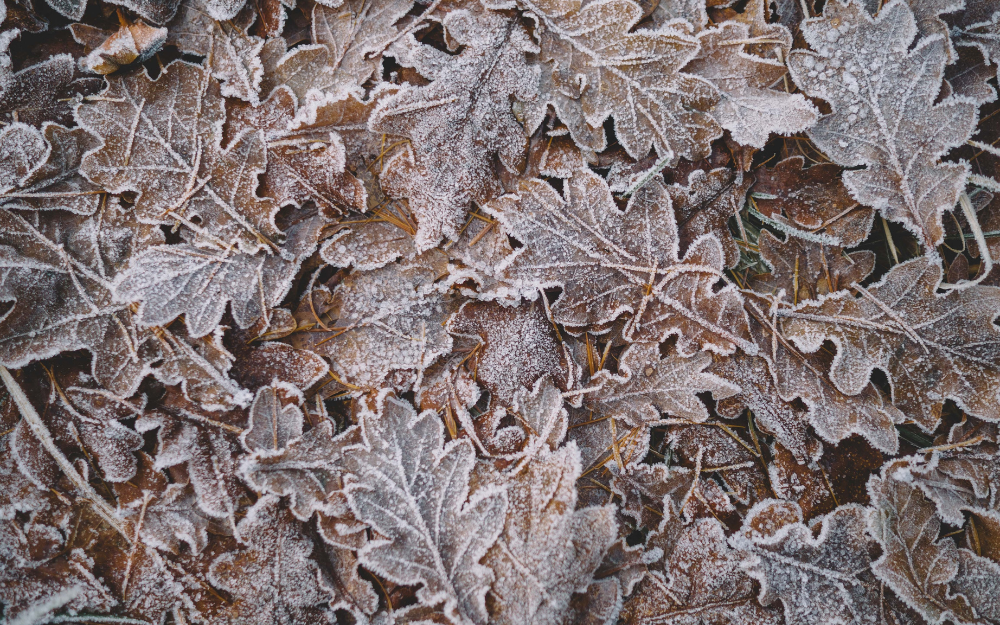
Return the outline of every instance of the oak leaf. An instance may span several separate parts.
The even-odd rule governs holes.
[[[486,623],[487,615],[484,598],[493,577],[489,569],[479,563],[503,530],[507,498],[501,490],[489,489],[469,495],[469,477],[476,457],[471,443],[465,439],[445,444],[443,424],[434,413],[417,414],[409,404],[381,392],[376,401],[376,412],[365,412],[360,416],[364,444],[347,452],[347,497],[357,517],[385,537],[369,542],[358,554],[363,566],[399,584],[422,584],[416,595],[426,606],[444,602],[446,614],[461,622]]]
[[[933,256],[914,259],[893,267],[879,282],[868,287],[853,284],[852,291],[841,291],[778,314],[786,317],[784,328],[786,335],[805,352],[816,352],[827,338],[837,346],[837,354],[830,367],[830,379],[845,395],[856,395],[869,385],[869,376],[876,366],[886,372],[892,389],[893,404],[930,431],[937,425],[944,399],[953,399],[971,414],[992,420],[1000,419],[996,398],[1000,373],[996,364],[1000,355],[1000,330],[992,322],[1000,311],[997,288],[978,285],[962,291],[935,292],[943,274],[938,260]]]
[[[826,4],[823,17],[805,21],[802,32],[814,51],[792,51],[788,63],[793,79],[806,94],[829,102],[833,112],[821,119],[807,134],[825,154],[840,165],[866,168],[845,172],[844,181],[857,201],[880,210],[886,218],[902,223],[929,249],[935,248],[943,238],[942,214],[954,207],[964,186],[968,167],[965,163],[944,163],[939,160],[949,149],[961,144],[970,136],[976,121],[976,106],[970,102],[953,98],[935,105],[948,55],[948,41],[940,35],[925,38],[910,50],[918,26],[912,12],[904,0],[896,0],[885,5],[874,20],[857,2]]]
[[[564,290],[551,309],[556,322],[571,326],[610,323],[625,312],[634,315],[625,338],[660,341],[678,333],[678,352],[684,357],[702,349],[728,354],[739,347],[753,349],[745,339],[746,323],[740,298],[732,285],[715,292],[712,287],[720,278],[724,262],[722,249],[714,235],[701,236],[690,245],[683,259],[679,258],[677,226],[672,214],[670,196],[660,182],[652,181],[631,197],[624,213],[617,208],[606,183],[598,176],[584,169],[565,182],[565,199],[541,179],[522,181],[516,195],[505,195],[483,208],[497,218],[511,236],[524,243],[500,265],[513,289],[534,299],[539,289],[558,286]]]

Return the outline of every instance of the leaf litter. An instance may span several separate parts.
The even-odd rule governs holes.
[[[465,0],[17,0],[0,11],[0,618],[5,623],[241,624],[245,623],[650,624],[1000,624],[1000,280],[997,275],[1000,169],[996,68],[1000,4],[994,1]]]

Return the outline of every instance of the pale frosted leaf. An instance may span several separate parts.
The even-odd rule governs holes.
[[[221,555],[212,563],[209,578],[213,584],[232,594],[236,600],[231,609],[232,621],[254,625],[291,625],[295,623],[337,623],[337,618],[325,604],[335,599],[327,579],[318,564],[309,557],[315,548],[299,523],[281,503],[277,496],[267,495],[257,501],[237,527],[237,534],[246,547]]]
[[[706,111],[718,97],[711,83],[680,70],[698,54],[698,39],[669,25],[655,30],[643,28],[631,31],[642,16],[642,9],[630,0],[611,0],[585,5],[577,0],[521,0],[518,6],[534,15],[539,22],[541,72],[551,74],[551,82],[544,80],[541,102],[550,102],[573,131],[581,125],[569,121],[581,115],[592,128],[598,129],[609,116],[613,117],[617,139],[633,158],[644,158],[653,146],[660,158],[676,163],[679,158],[696,160],[709,154],[711,141],[721,135],[721,129]],[[603,149],[603,141],[598,145],[589,145],[594,149]],[[579,145],[584,137],[573,136]]]
[[[682,530],[671,551],[663,556],[663,570],[652,568],[625,603],[621,614],[622,622],[631,625],[650,623],[661,623],[665,625],[712,625],[726,623],[737,625],[747,624],[776,625],[782,621],[776,610],[759,607],[754,600],[754,583],[740,568],[742,552],[731,549],[727,544],[723,526],[715,519],[701,519]]]
[[[445,612],[461,622],[486,623],[487,616],[484,598],[493,577],[489,569],[479,563],[503,530],[507,497],[493,489],[476,493],[469,500],[469,478],[475,459],[473,447],[466,439],[445,445],[444,428],[439,418],[430,411],[418,416],[411,406],[382,392],[377,399],[377,412],[362,412],[361,423],[365,443],[349,453],[346,460],[349,501],[357,516],[385,537],[368,543],[359,554],[361,563],[381,576],[401,584],[422,584],[416,596],[428,606],[444,601]]]
[[[1000,621],[1000,565],[993,561],[965,549],[959,549],[959,570],[952,584],[955,591],[965,596],[977,616],[990,622]]]
[[[114,286],[116,300],[124,302],[139,302],[138,319],[145,325],[166,325],[179,315],[184,314],[185,324],[192,337],[198,338],[211,333],[219,323],[229,302],[234,320],[242,328],[246,328],[283,299],[299,266],[315,249],[323,221],[319,216],[312,216],[289,228],[285,243],[276,253],[261,251],[251,255],[230,248],[219,250],[186,245],[164,245],[148,249],[132,260],[127,270],[118,277]]]
[[[181,331],[175,333],[164,329],[159,335],[165,360],[152,372],[159,381],[167,385],[180,385],[181,392],[189,401],[196,402],[205,410],[219,411],[238,406],[244,407],[250,404],[253,395],[233,381],[227,374],[232,366],[232,355],[221,344],[221,331],[195,340]]]
[[[678,235],[668,191],[654,179],[631,197],[624,213],[617,208],[605,180],[584,169],[565,182],[565,199],[541,179],[521,181],[517,195],[505,195],[484,208],[498,219],[510,235],[525,245],[509,256],[501,266],[512,289],[533,298],[539,289],[559,286],[564,290],[551,309],[556,322],[577,327],[611,322],[625,312],[640,317],[628,325],[626,337],[643,340],[661,340],[678,333],[678,350],[684,357],[702,349],[731,354],[737,347],[752,348],[745,339],[746,323],[739,295],[731,285],[716,292],[711,288],[721,275],[724,260],[721,246],[713,235],[702,236],[692,243],[683,259],[678,257]]]
[[[522,389],[531,389],[539,378],[548,374],[561,387],[566,388],[568,381],[566,358],[556,340],[556,334],[539,302],[524,303],[516,307],[505,307],[495,303],[479,302],[467,302],[448,322],[448,329],[452,334],[477,337],[481,346],[474,356],[477,381],[490,391],[491,396],[504,405],[510,405],[516,392]]]
[[[41,62],[24,68],[10,75],[7,80],[0,79],[0,116],[5,122],[18,121],[39,127],[46,121],[67,125],[73,122],[73,105],[78,95],[87,95],[97,92],[104,82],[98,77],[80,75],[74,58],[68,54],[57,54]]]
[[[83,215],[91,215],[99,209],[101,202],[101,189],[79,174],[80,161],[85,152],[97,147],[97,138],[81,128],[68,129],[54,124],[45,124],[42,133],[23,124],[14,123],[5,127],[0,135],[0,150],[4,155],[0,169],[0,200],[6,208],[45,210],[60,209]]]
[[[91,180],[113,192],[137,191],[135,212],[142,223],[173,225],[178,219],[195,228],[200,241],[223,247],[238,241],[241,250],[250,254],[266,246],[279,235],[273,219],[278,207],[273,201],[256,197],[257,176],[265,170],[266,146],[261,133],[247,131],[222,148],[221,123],[224,118],[224,104],[217,81],[203,68],[176,60],[153,82],[145,72],[113,76],[100,99],[80,105],[75,111],[78,123],[105,141],[101,148],[84,156],[81,171]]]
[[[592,507],[576,510],[576,481],[582,471],[579,454],[573,445],[535,457],[507,488],[508,508],[504,531],[486,556],[484,563],[494,571],[495,579],[491,588],[491,622],[517,624],[524,623],[553,624],[566,622],[572,593],[588,586],[606,550],[616,538],[617,530],[612,506]]]
[[[780,599],[784,607],[785,621],[790,624],[833,623],[877,623],[878,585],[870,575],[869,539],[865,533],[866,510],[859,506],[846,504],[824,517],[817,536],[801,522],[784,525],[771,536],[750,538],[737,534],[730,540],[734,546],[745,550],[750,554],[744,564],[748,574],[761,583],[760,601],[764,606]],[[837,606],[836,612],[831,612],[831,606]]]
[[[103,386],[123,396],[131,395],[160,354],[151,333],[138,327],[129,306],[113,302],[111,290],[113,278],[130,256],[163,239],[158,229],[136,223],[129,211],[113,201],[99,214],[89,218],[56,211],[34,225],[30,214],[0,209],[0,299],[15,303],[0,321],[0,362],[13,368],[66,351],[86,349],[92,353],[92,374]]]
[[[435,291],[433,283],[441,270],[439,253],[429,252],[406,263],[389,265],[374,271],[353,273],[342,281],[333,294],[338,321],[330,327],[330,331],[316,332],[302,338],[301,346],[331,359],[333,369],[341,379],[355,386],[378,388],[392,371],[414,372],[418,375],[442,355],[450,351],[453,341],[443,326],[446,316],[455,308],[452,300]]]
[[[585,396],[585,405],[597,414],[613,416],[632,426],[652,426],[666,416],[698,422],[708,420],[708,410],[698,397],[699,393],[711,392],[717,401],[737,393],[740,388],[706,371],[712,360],[710,354],[702,352],[686,359],[672,351],[662,358],[658,344],[640,343],[628,347],[619,358],[619,376],[603,370],[593,376],[590,385],[601,387],[598,391]]]
[[[360,101],[354,94],[342,94],[319,103],[313,102],[304,119],[296,116],[295,95],[284,86],[275,89],[266,100],[256,106],[238,104],[229,106],[226,137],[235,137],[245,130],[258,129],[263,131],[268,147],[268,160],[261,193],[282,205],[292,203],[298,205],[311,199],[329,216],[339,215],[347,208],[363,211],[367,200],[364,185],[345,169],[345,147],[340,132],[367,132],[366,121],[373,103]]]
[[[291,385],[276,383],[259,389],[251,406],[248,427],[241,436],[241,443],[248,452],[259,451],[280,452],[293,440],[302,436],[303,428],[303,412],[298,406],[304,399],[300,391]]]
[[[1000,330],[992,322],[1000,311],[1000,291],[996,287],[978,286],[961,291],[935,292],[943,274],[938,259],[932,256],[914,259],[893,267],[878,283],[829,295],[814,303],[806,302],[787,314],[784,327],[787,335],[805,352],[816,352],[824,340],[830,339],[837,347],[837,354],[830,367],[830,380],[846,395],[858,394],[868,385],[871,372],[877,367],[887,373],[892,389],[893,404],[930,431],[940,419],[940,408],[946,399],[952,399],[971,414],[992,420],[1000,419],[997,400],[1000,376]]]
[[[752,39],[750,26],[737,22],[725,22],[719,26],[699,33],[698,40],[701,45],[698,55],[683,69],[706,80],[715,86],[719,93],[719,100],[710,111],[717,122],[731,133],[737,143],[762,149],[771,134],[789,135],[805,130],[813,125],[818,117],[818,110],[801,94],[791,94],[770,87],[780,82],[786,71],[785,64],[781,61],[790,49],[792,40],[790,32],[781,25],[769,25],[768,32],[753,35],[773,45],[766,46],[779,52],[765,57],[753,54],[744,42]]]
[[[471,200],[481,201],[500,194],[492,160],[497,156],[504,167],[513,172],[523,164],[527,142],[524,130],[512,114],[509,99],[531,100],[536,96],[537,70],[528,67],[524,55],[537,49],[519,22],[489,11],[476,15],[464,10],[448,12],[442,22],[450,37],[466,47],[455,57],[418,42],[410,33],[389,50],[403,66],[413,67],[432,82],[425,86],[409,85],[379,102],[369,122],[372,130],[409,137],[412,147],[396,155],[385,166],[383,176],[396,177],[395,183],[385,183],[390,196],[407,198],[418,223],[416,245],[420,251],[436,244],[444,236],[455,238]]]
[[[265,39],[246,33],[253,21],[253,14],[245,12],[228,16],[218,21],[213,11],[215,2],[211,0],[184,0],[176,17],[170,24],[166,43],[177,47],[180,52],[206,57],[206,64],[213,76],[222,83],[222,96],[233,97],[256,104],[259,100],[260,89],[264,68],[259,57]]]
[[[903,0],[895,0],[882,7],[877,18],[872,19],[858,3],[843,4],[839,0],[826,4],[823,17],[804,22],[803,33],[813,50],[791,52],[788,63],[795,82],[808,95],[826,100],[833,110],[807,132],[816,145],[838,165],[867,167],[844,173],[844,181],[857,201],[880,210],[886,218],[902,223],[930,250],[943,239],[942,214],[955,206],[969,167],[963,163],[941,163],[939,157],[968,138],[977,119],[976,106],[970,102],[953,98],[935,105],[948,55],[948,41],[940,36],[925,37],[910,50],[918,26],[911,10]]]
[[[314,511],[319,510],[332,516],[346,516],[346,502],[339,492],[343,487],[343,451],[345,447],[358,444],[360,440],[360,430],[353,428],[334,438],[333,425],[330,421],[325,421],[305,432],[299,439],[292,441],[283,449],[273,453],[264,451],[253,454],[242,461],[240,471],[251,487],[260,492],[273,493],[283,496],[290,496],[290,508],[293,514],[302,521],[308,521]]]
[[[238,447],[235,434],[241,430],[233,422],[240,419],[238,413],[206,414],[175,391],[169,389],[161,409],[147,412],[136,421],[136,429],[143,433],[158,428],[154,469],[161,469],[183,464],[195,492],[201,510],[209,516],[234,522],[237,500],[242,490],[236,478],[236,454]]]
[[[883,555],[871,565],[875,575],[888,586],[909,606],[915,609],[930,623],[940,623],[949,618],[960,623],[974,621],[973,613],[965,597],[953,594],[949,586],[959,571],[959,551],[954,542],[948,538],[938,539],[941,524],[935,515],[934,504],[925,499],[917,487],[903,480],[897,479],[898,463],[889,462],[883,468],[880,476],[872,476],[867,485],[872,504],[869,519],[869,531],[882,548]]]

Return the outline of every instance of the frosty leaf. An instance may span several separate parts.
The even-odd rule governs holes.
[[[764,537],[748,537],[737,533],[731,540],[732,545],[751,553],[744,565],[749,575],[761,583],[760,602],[766,606],[779,598],[784,606],[785,621],[791,625],[821,622],[829,615],[829,606],[838,606],[838,623],[875,623],[879,598],[877,585],[870,575],[869,541],[865,533],[866,511],[861,506],[847,505],[838,508],[823,519],[818,536],[800,522],[785,525],[772,535]]]
[[[576,509],[576,481],[582,470],[578,451],[572,447],[564,447],[550,454],[544,454],[534,459],[507,489],[508,509],[504,530],[483,561],[494,571],[495,579],[490,590],[491,623],[565,623],[572,593],[588,585],[606,550],[617,536],[612,506]]]
[[[114,193],[133,191],[139,193],[134,210],[142,223],[173,225],[178,220],[196,230],[199,239],[224,248],[237,241],[242,252],[252,253],[265,246],[272,246],[278,232],[273,220],[278,208],[271,200],[256,197],[257,175],[265,170],[266,150],[261,133],[243,133],[224,149],[221,145],[221,124],[225,113],[218,83],[203,69],[182,61],[175,61],[153,82],[145,72],[113,77],[100,99],[82,105],[76,109],[77,123],[103,139],[104,145],[84,158],[81,171],[91,180]]]
[[[154,468],[154,460],[144,453],[139,453],[139,471],[134,479],[114,487],[118,500],[119,512],[124,518],[129,519],[140,532],[143,542],[154,548],[177,554],[182,541],[188,544],[193,552],[198,553],[206,547],[208,540],[207,529],[210,521],[198,508],[194,492],[190,484],[170,484],[164,474]]]
[[[97,139],[81,128],[69,129],[53,124],[46,124],[42,132],[23,124],[15,123],[5,127],[0,135],[0,147],[6,155],[0,169],[0,200],[6,208],[45,210],[60,209],[83,215],[91,215],[99,209],[102,200],[101,189],[79,174],[80,161],[85,152],[97,146]]]
[[[965,10],[954,15],[952,21],[956,22],[956,32],[953,34],[957,37],[956,46],[974,46],[981,50],[985,60],[996,65],[997,60],[1000,56],[1000,13],[992,3],[984,0],[967,0]]]
[[[303,435],[303,413],[296,403],[302,401],[301,393],[292,386],[279,384],[259,388],[250,410],[249,426],[241,436],[241,442],[246,450],[252,452],[258,450],[278,452],[283,450],[289,442]]]
[[[630,0],[614,0],[583,6],[578,0],[522,0],[518,5],[538,18],[543,75],[551,73],[551,82],[546,78],[539,105],[551,103],[573,131],[580,126],[569,121],[582,116],[591,128],[599,128],[609,116],[613,117],[617,139],[632,158],[644,158],[653,146],[659,157],[676,163],[679,158],[697,160],[709,154],[711,141],[721,135],[721,129],[706,111],[717,98],[715,90],[707,81],[680,70],[697,55],[700,46],[695,38],[672,27],[630,32],[642,16],[641,8]],[[534,132],[544,113],[542,108],[527,125]],[[576,133],[573,138],[580,144],[585,139]],[[603,140],[600,145],[588,145],[594,149],[603,149]]]
[[[314,549],[312,542],[304,534],[300,525],[281,504],[279,497],[268,495],[258,500],[237,527],[237,532],[246,547],[220,556],[213,562],[209,574],[212,583],[232,594],[236,598],[231,617],[236,621],[250,625],[290,625],[294,623],[336,623],[337,619],[324,604],[334,599],[329,583],[317,563],[309,558]]]
[[[527,66],[524,54],[536,49],[519,22],[490,11],[475,16],[463,9],[449,12],[442,22],[450,37],[466,47],[455,57],[417,42],[412,33],[389,49],[402,65],[411,66],[433,82],[425,86],[409,85],[379,102],[369,122],[372,130],[405,136],[411,140],[412,150],[402,151],[386,164],[386,176],[398,178],[392,196],[406,196],[418,223],[416,246],[421,251],[436,244],[443,235],[454,239],[471,200],[481,201],[500,193],[492,165],[495,156],[509,172],[521,167],[527,143],[524,130],[510,110],[509,98],[528,100],[535,98],[537,71]]]
[[[938,539],[940,521],[935,517],[933,504],[925,499],[916,487],[896,477],[897,464],[889,462],[883,468],[881,476],[873,476],[867,484],[873,507],[869,517],[869,530],[883,550],[883,555],[872,564],[872,571],[908,605],[916,609],[929,623],[938,623],[950,618],[960,623],[974,620],[973,613],[965,597],[953,594],[949,587],[959,570],[959,550],[950,539]]]
[[[837,354],[830,368],[830,380],[846,395],[855,395],[864,389],[874,368],[878,367],[888,374],[894,405],[929,430],[939,421],[941,407],[945,399],[952,399],[971,414],[992,420],[1000,419],[996,398],[1000,373],[996,364],[1000,355],[1000,330],[992,322],[1000,311],[1000,298],[995,287],[980,286],[939,295],[935,292],[943,274],[936,257],[921,257],[893,267],[881,281],[868,287],[853,286],[851,291],[841,291],[784,313],[786,334],[805,352],[816,352],[824,340],[829,339],[837,346]]]
[[[711,112],[717,122],[731,133],[737,143],[762,149],[772,133],[787,135],[803,131],[813,125],[818,117],[817,109],[800,94],[791,94],[769,88],[783,77],[787,70],[781,60],[791,47],[792,39],[787,29],[780,25],[769,25],[766,32],[752,34],[749,25],[733,21],[699,33],[698,40],[701,46],[697,56],[683,69],[706,80],[715,86],[720,96]],[[753,41],[753,37],[766,41],[769,47],[776,46],[776,59],[758,56],[747,49],[747,41]]]
[[[965,183],[967,165],[938,161],[951,148],[966,141],[976,122],[976,105],[953,98],[935,105],[948,55],[948,41],[936,35],[923,39],[910,51],[917,27],[913,14],[903,0],[894,0],[882,8],[877,18],[871,18],[858,3],[841,4],[839,0],[826,5],[823,17],[805,21],[803,32],[814,52],[796,51],[789,55],[789,67],[794,80],[806,94],[829,102],[833,112],[821,119],[807,134],[836,164],[868,167],[844,173],[844,181],[857,201],[880,210],[887,219],[901,222],[930,250],[943,240],[942,214],[954,206]]]
[[[40,127],[46,121],[67,125],[73,121],[72,104],[78,94],[87,95],[100,89],[103,81],[96,77],[84,77],[78,74],[76,61],[68,54],[59,54],[10,75],[6,81],[0,79],[0,116],[5,121],[19,121]]]
[[[124,302],[140,302],[137,318],[144,326],[166,325],[182,313],[191,337],[199,338],[212,332],[219,323],[229,302],[234,320],[242,329],[250,325],[283,299],[299,266],[315,249],[323,219],[313,216],[291,227],[286,233],[286,242],[277,253],[262,251],[252,255],[229,248],[218,250],[186,245],[163,245],[148,249],[132,260],[125,272],[118,276],[114,286],[116,300]]]
[[[539,378],[548,375],[565,389],[568,383],[565,356],[556,340],[554,330],[540,303],[526,303],[516,307],[504,307],[494,303],[468,302],[448,323],[449,332],[460,335],[475,336],[480,340],[481,349],[475,355],[476,379],[490,391],[491,396],[504,405],[510,405],[516,392],[521,389],[531,389]]]
[[[401,584],[422,584],[416,596],[428,606],[444,601],[446,614],[462,621],[485,623],[487,619],[484,597],[492,580],[490,570],[479,563],[503,530],[507,497],[494,489],[477,492],[469,500],[469,476],[476,459],[472,446],[466,439],[444,444],[444,427],[437,416],[428,412],[418,416],[409,404],[388,396],[383,391],[377,399],[377,413],[366,412],[360,417],[365,444],[347,454],[348,498],[355,514],[385,538],[372,541],[359,552],[362,564],[379,575]]]
[[[287,344],[275,341],[255,342],[250,345],[236,343],[233,348],[234,365],[229,375],[241,386],[253,392],[277,379],[304,391],[328,375],[329,365],[322,357],[310,351],[296,349]],[[280,309],[274,309],[272,313],[272,324],[275,311]]]
[[[6,618],[13,622],[14,618],[23,616],[31,622],[46,620],[56,611],[65,609],[87,611],[106,611],[117,603],[107,588],[92,572],[93,561],[80,549],[73,549],[67,555],[35,566],[25,565],[0,554],[0,600],[4,605]]]
[[[296,119],[295,97],[287,87],[278,87],[259,106],[235,105],[229,108],[227,136],[238,136],[245,129],[262,129],[268,145],[268,160],[263,193],[281,205],[292,203],[300,205],[307,200],[313,200],[329,216],[339,215],[345,207],[360,211],[366,207],[366,193],[363,184],[345,169],[345,146],[339,130],[353,131],[364,130],[373,102],[363,102],[352,94],[344,94],[338,99],[311,104],[311,119]]]
[[[695,170],[688,175],[687,186],[675,184],[668,187],[677,220],[680,248],[685,252],[701,235],[712,234],[722,244],[726,267],[736,266],[740,258],[739,249],[728,228],[728,221],[742,208],[747,190],[752,182],[750,177],[741,179],[731,169],[718,168],[710,171]]]
[[[236,463],[234,453],[237,449],[234,435],[242,430],[231,423],[237,419],[234,414],[205,414],[174,391],[169,391],[163,409],[155,412],[149,411],[136,421],[136,429],[143,432],[158,428],[154,469],[158,469],[184,464],[202,511],[211,517],[226,518],[233,524],[237,498],[241,489],[235,477]]]
[[[965,549],[959,549],[959,570],[952,584],[955,591],[965,596],[978,617],[994,623],[1000,619],[1000,565],[993,561]]]
[[[170,21],[175,14],[182,0],[116,0],[112,3],[126,7],[146,19],[157,24],[164,24]]]
[[[673,351],[661,359],[659,345],[640,342],[628,347],[619,358],[619,376],[603,370],[592,377],[590,386],[601,385],[599,391],[585,395],[586,406],[601,415],[612,415],[633,426],[641,425],[653,426],[662,418],[661,414],[697,422],[704,421],[709,417],[708,410],[698,397],[699,393],[711,392],[716,400],[724,399],[738,392],[739,388],[704,370],[711,364],[711,356],[703,351],[690,358],[683,358]]]
[[[770,266],[771,273],[754,277],[749,282],[752,288],[763,293],[775,294],[781,289],[785,289],[786,297],[794,303],[819,297],[846,288],[855,283],[859,283],[871,273],[875,266],[875,254],[868,250],[846,253],[842,247],[830,246],[788,235],[784,243],[765,229],[757,240],[762,260]]]
[[[232,356],[221,344],[221,332],[198,339],[192,339],[181,332],[175,333],[163,329],[158,335],[165,358],[162,364],[152,371],[156,378],[165,385],[180,385],[181,393],[190,401],[200,404],[203,409],[211,411],[224,410],[237,406],[246,407],[251,401],[253,396],[226,375],[232,365]]]
[[[783,160],[772,168],[758,168],[754,173],[756,181],[752,189],[757,207],[760,212],[771,218],[782,218],[782,210],[796,228],[827,234],[839,240],[844,247],[853,247],[865,239],[870,231],[874,215],[874,210],[859,205],[849,194],[840,177],[840,168],[832,164],[820,164],[805,168],[803,157],[792,156]]]
[[[285,54],[283,50],[273,69],[267,72],[273,76],[265,79],[265,84],[286,84],[303,103],[311,89],[331,93],[359,89],[380,65],[379,53],[396,37],[398,31],[394,24],[406,15],[413,4],[412,0],[377,1],[373,0],[345,0],[341,2],[318,3],[312,8],[311,45],[300,46]]]
[[[88,71],[103,75],[111,74],[134,63],[142,63],[159,51],[167,36],[167,29],[153,27],[140,20],[134,23],[121,18],[118,31],[107,31],[82,24],[75,24],[70,27],[76,41],[84,45],[87,55],[80,59],[80,66]]]
[[[112,301],[110,281],[132,254],[163,239],[160,231],[137,223],[128,212],[116,202],[107,204],[102,212],[91,218],[56,212],[36,226],[29,221],[31,214],[0,209],[0,300],[13,302],[13,306],[0,321],[0,362],[13,368],[66,351],[85,348],[92,353],[92,374],[106,388],[123,396],[131,395],[159,355],[150,333],[137,328],[130,308]]]
[[[781,622],[780,616],[776,611],[758,606],[754,601],[753,581],[740,569],[741,553],[727,547],[723,526],[715,519],[701,519],[682,530],[670,553],[663,554],[663,570],[651,570],[624,604],[621,616],[622,622],[631,625],[646,623],[661,623],[665,625],[695,625],[720,623],[774,625]]]
[[[770,372],[771,368],[767,359],[761,356],[752,356],[739,352],[725,358],[715,357],[711,371],[726,380],[740,387],[740,391],[732,397],[718,403],[719,414],[727,418],[738,418],[746,408],[754,414],[755,422],[761,429],[773,435],[798,458],[803,459],[817,451],[815,443],[807,428],[806,411],[791,401],[783,398]]]
[[[739,504],[746,506],[767,496],[770,489],[766,473],[750,436],[737,434],[735,429],[726,430],[720,427],[706,427],[694,425],[672,425],[666,436],[671,449],[672,462],[693,469],[698,463],[697,458],[701,453],[701,469],[712,469],[712,479],[720,479],[730,497]],[[683,507],[683,497],[690,497],[686,491],[679,491],[674,497],[674,512],[679,516]],[[681,467],[672,466],[670,471],[682,471]],[[702,479],[709,477],[703,474]]]
[[[221,94],[228,97],[233,97],[256,104],[259,100],[259,92],[264,70],[259,55],[265,40],[245,32],[252,22],[252,12],[248,21],[244,16],[218,21],[212,14],[212,0],[185,0],[181,5],[180,11],[170,25],[166,43],[177,47],[179,51],[206,57],[206,64],[214,78],[223,83]]]
[[[447,299],[433,290],[433,283],[441,269],[440,258],[430,252],[403,264],[393,264],[371,272],[352,273],[334,291],[334,300],[339,319],[328,331],[318,332],[304,338],[301,345],[331,359],[333,369],[342,379],[355,386],[378,388],[392,371],[415,371],[418,375],[442,355],[451,350],[452,340],[443,326],[450,305]]]
[[[611,322],[624,312],[636,315],[625,336],[635,339],[660,341],[673,334],[679,334],[678,352],[685,357],[702,348],[729,354],[738,346],[753,349],[744,338],[746,323],[739,296],[731,285],[716,292],[710,287],[722,276],[723,252],[715,236],[702,236],[690,245],[683,260],[679,258],[677,229],[666,188],[653,180],[631,197],[624,213],[617,208],[606,183],[598,176],[583,169],[565,183],[565,199],[540,179],[521,181],[517,195],[506,195],[484,207],[525,247],[515,251],[501,265],[510,283],[520,292],[535,298],[538,289],[559,286],[564,290],[552,308],[556,322],[577,327]]]
[[[137,467],[133,452],[143,446],[143,438],[130,428],[122,424],[121,420],[138,417],[143,408],[102,389],[88,388],[89,376],[81,373],[71,374],[63,376],[54,376],[50,383],[55,387],[50,391],[56,398],[46,415],[51,430],[56,439],[82,449],[93,456],[106,481],[123,482],[133,477]],[[74,383],[81,383],[86,386],[68,386]]]
[[[343,488],[343,452],[345,447],[360,443],[360,431],[353,428],[334,438],[332,423],[324,421],[311,429],[276,453],[255,453],[243,461],[240,470],[250,486],[256,490],[290,497],[290,510],[299,519],[307,522],[315,510],[319,510],[332,516],[345,516],[346,501],[337,492]]]

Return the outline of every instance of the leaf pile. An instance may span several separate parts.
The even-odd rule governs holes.
[[[643,0],[9,0],[0,12],[0,615],[1,623],[294,624],[1000,624],[1000,202],[999,1]]]

